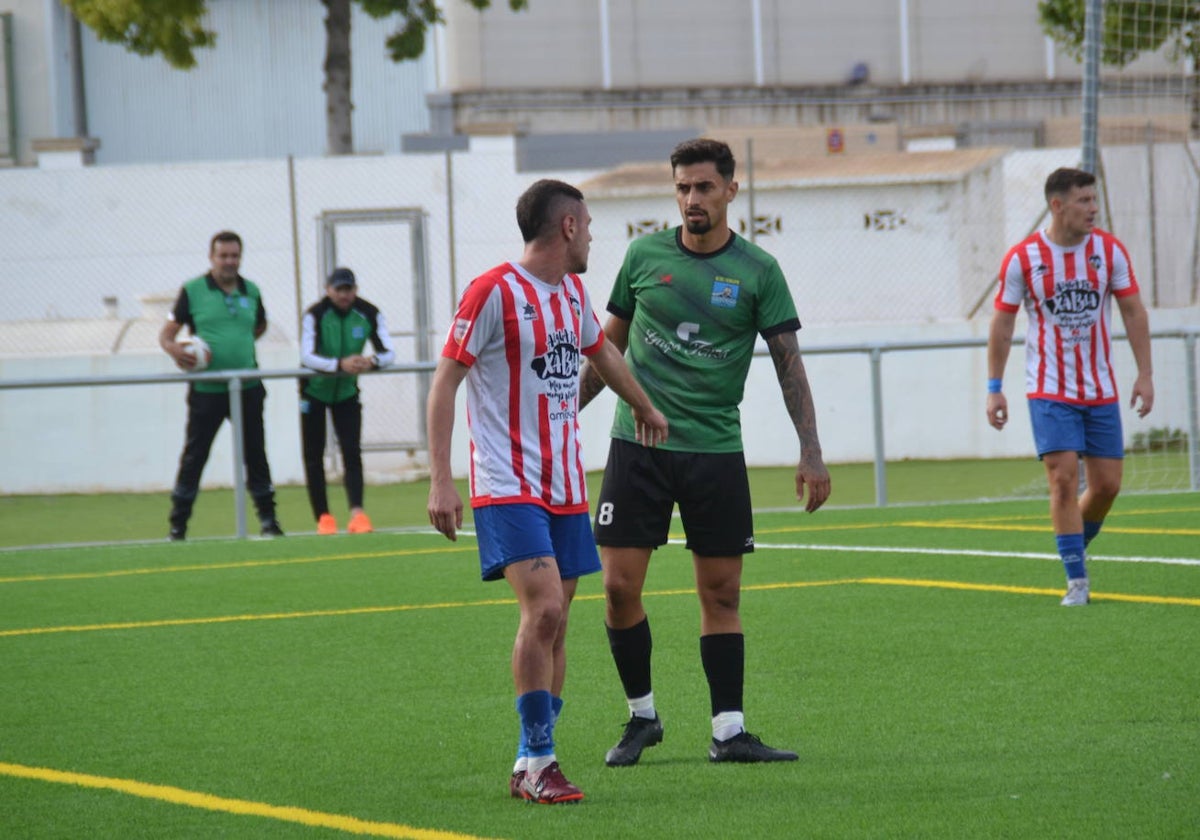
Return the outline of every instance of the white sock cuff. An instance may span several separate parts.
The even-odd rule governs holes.
[[[644,696],[637,698],[629,698],[627,701],[631,714],[642,718],[653,719],[656,715],[653,691]]]
[[[725,741],[744,731],[744,713],[740,711],[728,711],[720,713],[713,717],[712,721],[713,739],[720,741]]]

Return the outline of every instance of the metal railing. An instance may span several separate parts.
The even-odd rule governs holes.
[[[186,373],[146,374],[123,376],[67,377],[51,379],[26,379],[0,380],[0,390],[62,388],[154,384],[206,381],[227,381],[232,391],[240,391],[242,380],[304,379],[316,377],[341,376],[346,374],[333,375],[304,368],[270,370],[248,369]],[[247,538],[246,495],[243,442],[243,422],[241,399],[230,399],[230,418],[232,429],[233,490],[236,521],[236,534],[238,538]],[[436,367],[435,361],[399,364],[357,375],[371,375],[432,372]]]
[[[886,453],[885,449],[882,362],[884,354],[911,351],[980,348],[987,347],[985,338],[900,342],[872,342],[803,348],[802,355],[864,355],[868,357],[871,371],[871,392],[874,456],[875,505],[887,506]],[[297,369],[212,371],[191,374],[175,373],[111,376],[0,380],[0,390],[60,388],[173,383],[200,381],[228,381],[232,389],[239,390],[243,379],[295,379],[330,375],[303,368]],[[1200,331],[1199,327],[1151,332],[1151,339],[1176,339],[1184,341],[1187,395],[1189,487],[1193,491],[1200,490],[1200,390],[1198,386],[1196,351]],[[246,500],[242,436],[242,409],[240,400],[230,400],[230,418],[232,423],[234,499],[238,538],[247,537]],[[436,362],[419,362],[394,365],[367,375],[378,375],[432,372],[436,366]],[[755,355],[767,356],[764,349]]]
[[[869,356],[871,371],[871,388],[874,446],[874,459],[875,502],[877,506],[887,506],[886,458],[884,436],[884,419],[882,389],[882,358],[885,353],[896,352],[964,348],[986,348],[988,340],[977,338],[903,342],[873,342],[803,348],[802,356],[841,354],[860,354]],[[1177,330],[1151,331],[1151,339],[1179,339],[1184,340],[1188,415],[1188,440],[1189,486],[1192,491],[1200,490],[1200,398],[1198,394],[1196,349],[1200,328],[1186,328]],[[769,355],[767,351],[761,350],[755,354],[762,356]],[[1120,340],[1127,339],[1123,333],[1113,337]]]

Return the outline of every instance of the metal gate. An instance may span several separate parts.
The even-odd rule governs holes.
[[[359,295],[381,308],[395,347],[397,363],[430,361],[429,339],[430,299],[426,257],[425,214],[420,208],[383,208],[346,211],[325,211],[318,219],[319,264],[322,269],[314,301],[325,295],[325,280],[336,267],[348,267],[356,274]],[[362,444],[364,452],[426,451],[425,405],[430,374],[420,373],[407,375],[363,376],[359,381],[364,407]]]

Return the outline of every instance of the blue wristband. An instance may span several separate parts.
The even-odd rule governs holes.
[[[987,392],[990,394],[996,394],[1001,393],[1002,387],[1002,382],[1001,378],[989,378],[987,384]]]

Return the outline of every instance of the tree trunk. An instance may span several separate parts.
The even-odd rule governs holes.
[[[351,57],[350,42],[351,20],[351,0],[320,0],[327,9],[325,24],[327,38],[326,55],[324,64],[327,124],[327,155],[353,154],[351,79]]]
[[[1192,76],[1190,100],[1191,98],[1190,119],[1190,127],[1189,139],[1195,139],[1200,138],[1200,88],[1200,68]]]

